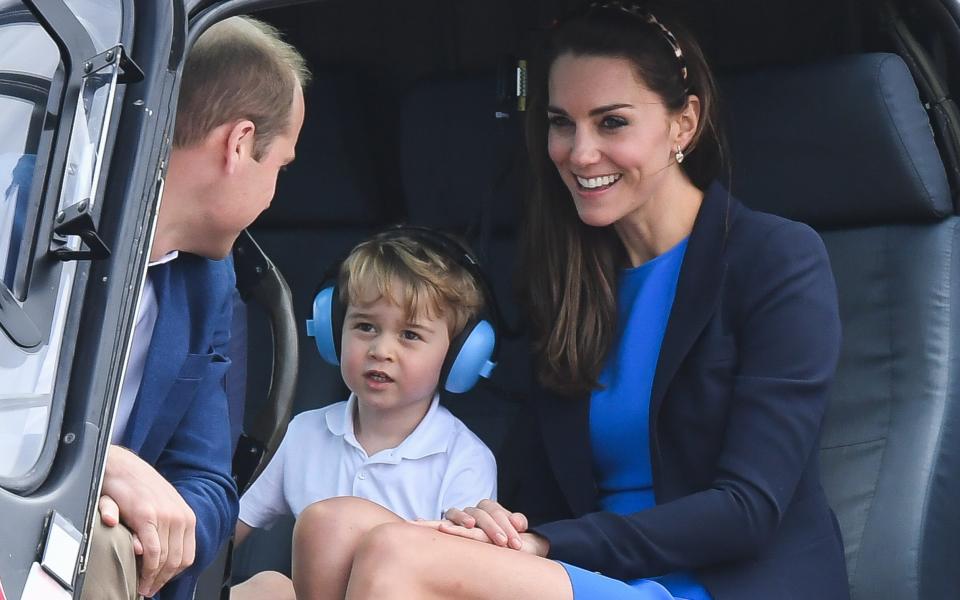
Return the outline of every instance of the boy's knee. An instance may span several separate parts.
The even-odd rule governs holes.
[[[232,588],[231,593],[231,598],[236,600],[268,598],[276,600],[295,600],[295,594],[292,581],[286,576],[276,571],[263,571],[256,574],[244,582]]]
[[[297,518],[294,531],[295,535],[302,533],[306,530],[328,531],[343,525],[351,503],[345,501],[352,499],[348,497],[336,497],[315,502],[306,507]]]
[[[419,597],[412,590],[418,589],[418,583],[421,579],[419,565],[423,564],[418,549],[430,539],[430,530],[418,526],[405,523],[389,523],[377,526],[364,536],[355,557],[351,574],[351,590],[360,591],[359,597],[391,598],[400,597]]]
[[[358,535],[371,527],[395,517],[393,514],[374,502],[362,498],[345,496],[325,499],[311,504],[301,512],[297,519],[293,535],[304,535],[307,531],[311,535],[320,534],[331,536],[339,532],[352,531],[357,531]]]
[[[429,530],[413,525],[405,523],[387,523],[375,527],[364,536],[358,549],[357,556],[357,562],[369,561],[370,563],[382,565],[386,564],[395,565],[408,562],[417,555],[417,547],[423,544],[426,537],[429,537]]]

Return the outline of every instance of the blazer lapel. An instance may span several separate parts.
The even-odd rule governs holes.
[[[662,343],[654,378],[650,403],[650,431],[655,450],[657,416],[669,385],[681,363],[717,308],[720,292],[725,275],[726,265],[722,260],[728,230],[738,204],[720,184],[714,183],[706,193],[689,239],[678,281],[675,297]]]
[[[558,483],[573,514],[577,516],[596,510],[596,486],[593,474],[591,446],[589,436],[589,397],[580,396],[575,398],[565,397],[543,390],[538,395],[538,409],[545,448]]]
[[[188,319],[185,303],[173,301],[173,288],[178,284],[172,280],[171,262],[150,267],[148,275],[151,279],[157,299],[157,317],[144,366],[143,377],[130,418],[124,445],[136,452],[140,451],[161,409],[164,405],[171,386],[175,380],[183,358],[187,351],[187,339],[183,325]]]

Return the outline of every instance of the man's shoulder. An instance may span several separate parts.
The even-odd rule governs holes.
[[[207,289],[221,293],[235,287],[236,282],[232,257],[230,256],[220,260],[216,260],[185,252],[181,252],[176,259],[170,262],[172,272],[187,280],[205,280]]]

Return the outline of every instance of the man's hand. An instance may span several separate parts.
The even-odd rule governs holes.
[[[141,557],[138,592],[147,597],[155,595],[168,581],[193,563],[196,549],[195,530],[196,516],[174,487],[149,465],[127,449],[113,445],[108,451],[100,503],[101,517],[106,526],[115,525],[118,519],[133,532],[135,552]]]

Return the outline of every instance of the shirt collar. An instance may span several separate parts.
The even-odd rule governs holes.
[[[174,250],[160,257],[156,261],[148,262],[148,267],[151,267],[170,262],[177,258],[180,251]]]
[[[404,459],[417,459],[447,451],[453,424],[453,416],[439,405],[439,394],[435,394],[427,413],[417,426],[397,447],[379,452],[369,459],[382,463],[398,463]],[[353,419],[357,398],[352,392],[342,410],[331,410],[326,413],[326,425],[333,435],[343,437],[346,442],[358,449],[363,450],[355,436]]]

